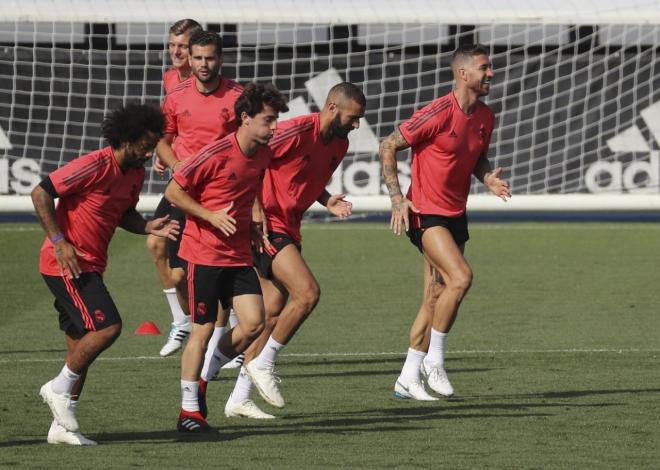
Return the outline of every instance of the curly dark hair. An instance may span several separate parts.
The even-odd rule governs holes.
[[[165,122],[161,110],[157,107],[145,104],[134,102],[129,102],[124,105],[120,105],[106,115],[102,123],[102,135],[113,148],[119,148],[122,143],[134,143],[138,141],[148,132],[163,136]]]
[[[210,45],[215,45],[216,53],[219,57],[222,53],[222,40],[220,36],[216,33],[211,31],[202,30],[198,30],[194,32],[190,38],[189,45],[191,52],[193,45],[205,46]]]
[[[238,125],[241,126],[241,113],[246,112],[248,116],[253,117],[263,110],[264,105],[268,105],[278,112],[287,112],[289,109],[286,103],[286,99],[272,83],[248,83],[245,87],[242,93],[235,103],[235,112]]]

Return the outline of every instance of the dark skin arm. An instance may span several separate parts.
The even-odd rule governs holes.
[[[178,221],[168,221],[169,215],[160,218],[149,220],[144,219],[133,207],[125,213],[119,223],[120,227],[132,233],[144,235],[151,234],[158,236],[170,238],[171,240],[176,241],[180,228]]]
[[[32,191],[31,196],[37,217],[46,235],[50,239],[59,238],[62,231],[57,222],[54,198],[39,185]],[[75,247],[64,238],[61,238],[54,243],[54,247],[56,259],[59,266],[61,275],[67,272],[70,278],[78,278],[81,272]]]

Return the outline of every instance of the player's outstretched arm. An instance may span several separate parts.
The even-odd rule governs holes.
[[[331,195],[327,190],[324,190],[317,200],[321,205],[325,206],[330,213],[340,218],[346,218],[352,214],[352,203],[346,200],[345,201],[346,194]]]
[[[415,212],[419,212],[412,203],[402,193],[398,178],[396,155],[397,151],[410,147],[397,127],[394,132],[387,137],[381,142],[379,150],[379,157],[381,164],[382,174],[390,196],[392,207],[392,214],[390,227],[396,235],[402,234],[402,228],[409,231],[409,210]]]
[[[169,214],[163,217],[150,220],[144,219],[142,215],[137,212],[135,208],[131,208],[123,215],[120,221],[119,226],[132,233],[144,235],[149,234],[157,236],[169,238],[175,242],[180,232],[180,225],[178,221],[169,220]]]
[[[506,202],[511,196],[510,188],[508,182],[500,178],[503,170],[500,166],[494,170],[491,169],[490,163],[485,155],[482,155],[478,161],[473,174],[494,194]]]
[[[66,270],[70,278],[78,278],[81,272],[75,247],[68,242],[57,222],[54,200],[53,196],[43,189],[42,185],[37,185],[32,192],[31,195],[36,214],[47,236],[51,241],[54,247],[56,260],[60,268],[60,274],[63,276]]]
[[[165,191],[165,195],[166,199],[188,214],[206,221],[221,231],[224,235],[229,236],[236,232],[236,220],[228,214],[233,206],[233,202],[223,209],[214,212],[207,209],[202,206],[196,201],[178,184],[176,180],[172,179],[169,183]]]

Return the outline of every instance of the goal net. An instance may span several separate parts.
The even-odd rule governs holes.
[[[449,62],[453,50],[461,43],[480,42],[490,49],[496,77],[486,102],[496,112],[497,122],[489,154],[493,166],[501,166],[516,196],[508,208],[516,208],[516,199],[534,201],[526,209],[545,207],[607,209],[629,200],[632,208],[654,208],[660,191],[660,11],[655,0],[557,1],[527,1],[518,8],[480,0],[460,2],[411,0],[407,2],[296,1],[292,0],[221,2],[198,0],[194,9],[179,1],[67,0],[24,0],[2,8],[0,15],[0,204],[3,211],[32,208],[24,196],[47,174],[72,159],[104,145],[98,129],[103,116],[114,104],[131,100],[159,103],[162,99],[162,75],[169,63],[166,48],[168,26],[178,19],[192,17],[224,38],[224,62],[221,74],[241,82],[271,81],[288,96],[291,110],[284,118],[319,110],[331,85],[347,79],[361,87],[367,97],[367,111],[359,130],[352,133],[349,154],[328,185],[331,192],[346,192],[354,201],[357,210],[389,210],[389,201],[379,173],[378,142],[419,108],[453,89]],[[143,193],[152,208],[166,183],[149,167]],[[409,185],[409,153],[402,153],[399,164],[401,186]],[[482,193],[485,189],[475,182],[472,193]]]

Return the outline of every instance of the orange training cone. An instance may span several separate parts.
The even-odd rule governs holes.
[[[142,322],[135,331],[135,335],[157,335],[161,334],[161,333],[158,327],[155,323],[150,321]]]

